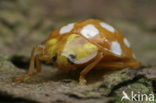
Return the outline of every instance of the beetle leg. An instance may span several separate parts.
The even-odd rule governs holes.
[[[126,64],[131,67],[138,67],[142,64],[138,61],[136,60],[130,60],[125,63]]]
[[[35,66],[34,62],[36,58],[36,56],[34,56],[35,50],[35,48],[33,48],[31,55],[30,65],[29,68],[28,75],[35,73],[34,72],[34,64]]]
[[[33,48],[31,55],[31,57],[29,69],[28,74],[24,75],[25,76],[13,77],[12,80],[14,81],[21,82],[33,75],[34,75],[38,74],[41,70],[41,64],[40,66],[39,56],[41,55],[35,55],[34,57],[35,48]],[[34,67],[35,63],[33,62],[36,62],[36,67],[37,69],[35,73]]]
[[[40,55],[36,55],[36,69],[37,67],[36,74],[37,74],[41,72],[41,67],[40,58],[39,60]]]
[[[139,62],[135,60],[129,60],[125,62],[123,61],[115,61],[105,62],[101,62],[97,65],[95,66],[98,68],[113,68],[120,69],[128,67],[139,67],[140,66],[140,62]]]
[[[96,60],[87,66],[80,72],[79,83],[79,84],[84,85],[87,83],[86,79],[85,78],[86,74],[96,66],[96,64],[98,64],[103,57],[103,53],[101,52],[99,53],[98,54]]]
[[[36,67],[36,71],[34,71],[34,64],[32,67],[31,64],[28,72],[29,77],[30,76],[35,75],[41,72],[41,68],[40,59],[39,60],[40,55],[36,55],[35,58]],[[31,69],[32,69],[32,70],[31,71]],[[32,73],[32,71],[33,71],[33,72]]]
[[[111,62],[99,63],[100,64],[96,65],[96,68],[115,68],[119,69],[127,67],[129,65],[125,65],[123,62],[119,62],[115,61],[116,62]]]

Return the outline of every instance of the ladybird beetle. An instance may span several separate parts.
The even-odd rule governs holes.
[[[73,23],[68,24],[58,28],[51,33],[48,39],[43,42],[39,45],[33,48],[31,55],[31,58],[29,70],[27,75],[16,77],[13,78],[13,80],[20,82],[33,75],[38,74],[41,70],[40,62],[41,60],[45,61],[49,63],[53,63],[55,67],[56,67],[61,70],[66,71],[75,70],[78,68],[83,68],[81,72],[80,71],[79,83],[82,84],[86,84],[86,81],[87,82],[85,78],[86,74],[94,68],[107,68],[122,69],[128,67],[138,67],[140,66],[140,62],[136,60],[129,43],[127,39],[117,30],[113,27],[106,23],[101,21],[101,20],[92,19],[88,19],[88,20],[81,21]],[[35,66],[33,65],[36,65],[36,71],[34,70]]]

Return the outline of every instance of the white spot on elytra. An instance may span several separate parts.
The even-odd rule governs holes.
[[[59,33],[62,34],[70,32],[73,28],[74,27],[74,23],[71,23],[67,25],[62,27],[63,28],[61,28]]]
[[[112,42],[111,46],[111,50],[114,54],[119,55],[123,54],[122,53],[122,51],[120,45],[117,41],[113,41],[115,42]]]
[[[125,37],[124,40],[123,40],[125,45],[129,48],[130,47],[130,43],[129,42]]]
[[[99,24],[104,28],[113,33],[115,32],[115,29],[113,27],[106,23],[102,22]]]
[[[97,35],[98,33],[99,35],[99,31],[98,30],[94,25],[90,24],[85,26],[84,26],[80,32],[81,34],[87,38],[91,38]]]

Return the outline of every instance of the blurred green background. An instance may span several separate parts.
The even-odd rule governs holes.
[[[129,40],[132,46],[137,58],[144,64],[151,64],[156,65],[156,0],[97,0],[0,0],[0,55],[3,56],[11,57],[15,55],[29,57],[31,52],[32,47],[44,40],[48,37],[49,33],[59,26],[72,22],[85,19],[92,18],[100,19],[112,25],[124,34]]]

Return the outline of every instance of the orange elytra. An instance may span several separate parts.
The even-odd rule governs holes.
[[[120,32],[113,27],[106,23],[101,21],[101,20],[92,19],[88,19],[88,20],[71,23],[58,28],[51,33],[48,39],[43,42],[37,46],[33,48],[31,56],[31,58],[29,70],[27,75],[16,77],[12,79],[19,82],[20,82],[33,75],[37,74],[41,71],[40,60],[45,61],[49,63],[53,63],[53,65],[59,69],[67,72],[71,70],[75,70],[78,68],[83,68],[81,72],[80,71],[79,83],[82,84],[86,84],[87,81],[86,81],[85,77],[88,72],[95,68],[107,68],[122,69],[128,67],[138,67],[140,66],[140,62],[136,60],[136,59],[133,52],[129,42],[128,42],[127,38],[123,36]],[[35,66],[33,65],[36,65],[36,71],[34,70]]]

